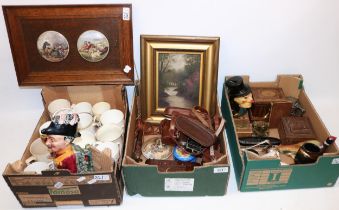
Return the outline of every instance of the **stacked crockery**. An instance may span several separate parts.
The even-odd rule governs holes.
[[[75,138],[74,143],[82,147],[86,147],[88,145],[92,145],[96,147],[100,152],[107,148],[110,149],[112,158],[117,162],[121,156],[123,141],[124,119],[124,115],[122,111],[115,109],[111,109],[110,103],[104,102],[100,102],[96,103],[93,107],[87,102],[81,102],[73,106],[73,110],[79,114],[80,119],[78,127],[81,137]]]
[[[119,157],[121,156],[124,136],[124,113],[117,109],[111,109],[102,113],[99,119],[100,119],[98,123],[100,126],[97,131],[95,137],[96,135],[96,139],[100,142],[97,145],[97,149],[101,150],[101,151],[106,148],[112,149],[111,150],[112,154],[112,158],[116,161],[118,161]]]
[[[71,102],[66,99],[57,99],[48,104],[48,109],[51,119],[56,112],[65,109],[71,109],[79,115],[78,132],[82,135],[74,139],[73,143],[83,148],[89,145],[95,146],[99,151],[103,151],[105,149],[110,149],[112,158],[117,162],[121,156],[122,151],[123,147],[124,131],[124,116],[123,112],[117,109],[112,109],[109,103],[103,101],[97,103],[92,106],[89,102],[80,102],[71,106]],[[50,124],[49,120],[40,127],[40,130],[46,127]]]

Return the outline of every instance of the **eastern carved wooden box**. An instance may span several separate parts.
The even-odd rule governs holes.
[[[316,136],[313,130],[313,128],[308,118],[306,117],[283,117],[280,124],[279,128],[278,128],[281,141],[282,144],[292,144],[297,143],[308,140],[316,139]]]

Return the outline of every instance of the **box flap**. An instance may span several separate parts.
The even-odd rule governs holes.
[[[133,66],[132,25],[132,6],[129,4],[121,4],[117,5],[79,5],[45,6],[3,6],[3,10],[5,19],[19,86],[71,85],[108,84],[133,84],[134,77]]]

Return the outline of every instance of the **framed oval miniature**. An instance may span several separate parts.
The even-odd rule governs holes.
[[[81,34],[78,39],[77,44],[78,51],[82,58],[83,58],[88,61],[93,62],[98,62],[104,59],[107,55],[109,51],[109,44],[108,40],[105,35],[98,31],[92,30],[88,30]]]
[[[56,31],[45,31],[38,37],[37,44],[37,48],[41,56],[48,61],[53,62],[59,62],[65,59],[67,56],[69,52],[69,45],[67,39],[60,33]]]

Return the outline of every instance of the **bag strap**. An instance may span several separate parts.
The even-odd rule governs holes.
[[[192,113],[193,113],[195,117],[197,117],[200,122],[207,127],[212,130],[214,130],[211,122],[211,119],[207,111],[201,107],[200,106],[196,106],[192,108]]]
[[[133,148],[132,158],[137,162],[141,162],[143,160],[141,159],[142,153],[141,149],[142,151],[143,137],[142,139],[143,133],[143,123],[141,117],[140,95],[140,82],[139,77],[137,71],[136,72],[136,76],[137,78],[134,83],[135,83],[135,97],[137,108],[136,126],[135,131],[135,136]]]

